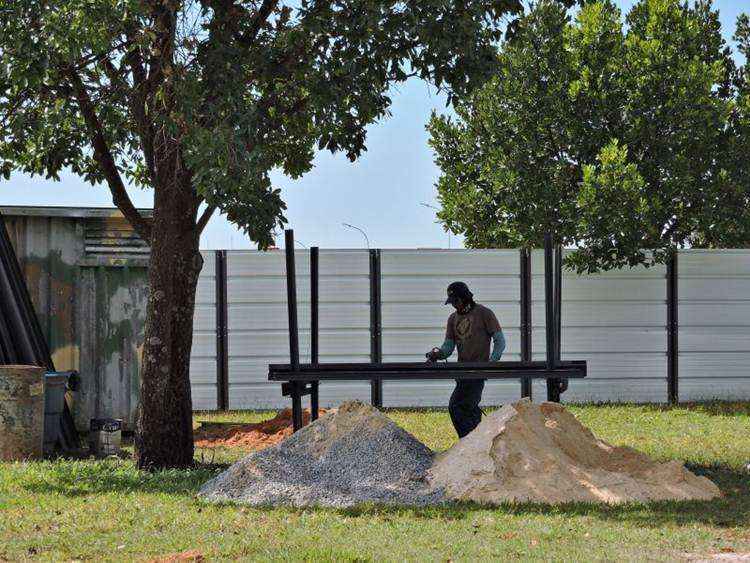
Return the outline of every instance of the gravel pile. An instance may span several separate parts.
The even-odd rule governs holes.
[[[439,489],[429,490],[425,476],[433,461],[432,451],[376,409],[358,402],[349,402],[341,406],[337,412],[325,415],[279,444],[249,455],[203,486],[198,494],[203,498],[215,501],[232,501],[255,505],[273,505],[346,507],[366,502],[405,505],[425,505],[443,501],[443,492]]]

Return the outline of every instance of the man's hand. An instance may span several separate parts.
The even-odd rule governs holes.
[[[426,353],[425,356],[426,357],[428,362],[435,362],[440,359],[440,352],[441,352],[439,348],[433,348],[430,352]]]

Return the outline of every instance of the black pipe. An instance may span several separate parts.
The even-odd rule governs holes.
[[[528,249],[524,248],[520,250],[520,290],[521,358],[521,362],[530,362],[532,358],[532,331],[531,288],[531,255]],[[530,379],[526,378],[522,378],[521,383],[521,396],[531,398],[532,396],[532,383]]]
[[[382,364],[382,320],[380,278],[380,259],[381,255],[380,250],[373,249],[369,251],[370,257],[370,323],[371,345],[371,362],[375,364]],[[371,404],[379,408],[382,407],[383,397],[383,384],[381,379],[373,379],[371,382]]]
[[[217,356],[216,362],[217,372],[217,409],[221,411],[229,410],[229,387],[228,364],[228,307],[226,250],[217,250],[215,258],[216,312],[216,334]]]
[[[677,253],[676,250],[667,262],[667,330],[668,334],[667,343],[667,382],[668,400],[670,404],[675,404],[679,403],[678,368],[679,340],[678,305],[678,268]]]
[[[312,247],[310,250],[310,276],[311,298],[311,364],[316,366],[319,362],[319,247]],[[317,420],[319,413],[319,382],[314,380],[311,384],[311,420]]]
[[[557,368],[557,338],[556,340],[557,328],[555,306],[555,279],[556,275],[554,271],[553,248],[552,237],[551,233],[546,233],[544,241],[544,267],[545,285],[546,357],[547,369],[551,370]],[[547,401],[559,402],[560,396],[560,382],[553,378],[547,378]]]
[[[554,293],[554,310],[555,338],[554,357],[555,365],[559,365],[561,358],[561,314],[562,284],[562,245],[557,245],[555,249],[555,270]]]
[[[298,325],[297,304],[294,238],[293,230],[285,230],[285,237],[286,272],[287,290],[288,320],[290,355],[290,363],[294,371],[299,371],[299,340]]]

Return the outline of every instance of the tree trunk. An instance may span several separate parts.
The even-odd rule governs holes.
[[[173,186],[156,190],[149,273],[149,293],[141,374],[140,393],[135,442],[136,462],[139,469],[179,468],[192,465],[194,452],[192,424],[192,406],[189,370],[193,332],[193,320],[197,282],[203,262],[199,249],[199,229],[195,226],[198,202],[192,190],[174,181]]]

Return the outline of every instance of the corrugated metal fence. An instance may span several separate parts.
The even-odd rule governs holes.
[[[668,400],[668,368],[673,365],[679,400],[750,398],[750,250],[691,250],[679,252],[675,270],[678,330],[675,353],[668,362],[667,268],[663,266],[616,271],[593,276],[563,273],[562,358],[587,360],[590,376],[584,381],[572,382],[564,401],[620,401],[663,402]],[[61,369],[80,369],[83,379],[75,408],[76,422],[85,429],[91,416],[113,416],[132,422],[138,399],[138,378],[146,308],[148,252],[118,212],[105,209],[6,208],[2,210],[55,363]],[[288,361],[284,252],[214,251],[203,253],[205,264],[198,285],[192,365],[193,400],[195,409],[215,409],[220,402],[219,384],[225,382],[230,408],[276,408],[287,404],[278,386],[267,383],[267,363]],[[478,300],[496,311],[508,338],[505,359],[521,359],[521,262],[518,250],[384,250],[377,252],[380,262],[382,355],[384,361],[421,361],[426,350],[442,342],[449,307],[442,305],[446,284],[459,278],[470,284]],[[366,362],[371,359],[371,258],[366,250],[325,250],[320,251],[320,361]],[[388,406],[446,405],[451,388],[450,382],[385,382],[383,403]],[[530,260],[532,359],[545,358],[542,252],[534,251]],[[309,252],[297,251],[297,264],[301,360],[309,361]],[[332,405],[349,398],[370,399],[369,384],[334,383],[321,386],[321,405]],[[520,397],[520,382],[493,382],[486,387],[485,404],[502,403]],[[543,385],[534,385],[534,399],[544,399]],[[218,304],[226,300],[226,324]]]
[[[589,363],[589,378],[572,383],[564,401],[613,401],[664,402],[668,400],[668,343],[667,268],[660,266],[580,276],[566,271],[563,278],[562,359],[586,359]],[[380,252],[383,361],[421,361],[426,350],[442,342],[449,308],[442,305],[445,286],[459,278],[470,285],[478,301],[494,309],[502,324],[509,344],[504,359],[520,360],[521,276],[519,250],[384,250]],[[675,364],[680,400],[719,399],[750,399],[750,250],[713,251],[691,250],[679,252],[676,282],[678,288],[679,336]],[[288,362],[288,348],[284,256],[280,251],[266,253],[228,251],[227,260],[229,403],[230,408],[277,408],[287,404],[277,385],[267,383],[267,364]],[[370,361],[370,273],[368,251],[320,250],[320,361]],[[215,301],[213,268],[207,267],[201,281],[193,370],[195,408],[217,408],[216,345],[210,311]],[[385,382],[384,406],[446,405],[452,386],[450,382]],[[542,251],[531,253],[532,358],[545,358],[543,270]],[[309,361],[309,252],[297,251],[297,280],[299,304],[301,361]],[[343,382],[321,385],[321,405],[333,405],[346,398],[370,399],[370,385]],[[501,403],[520,398],[520,382],[491,382],[483,396],[485,404]],[[534,384],[534,399],[544,399],[543,383]]]

